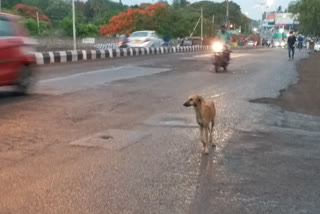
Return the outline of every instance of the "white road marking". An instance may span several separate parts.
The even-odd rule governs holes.
[[[37,86],[36,92],[43,94],[51,94],[56,95],[73,92],[85,89],[94,88],[109,83],[116,81],[135,78],[137,77],[146,76],[168,71],[171,69],[165,68],[152,68],[132,66],[122,66],[120,67],[116,67],[114,68],[97,70],[60,77],[44,80],[40,81]]]
[[[224,95],[226,93],[224,92],[222,93],[210,96],[210,98],[216,98]]]
[[[180,59],[187,60],[196,60],[194,59],[201,60],[207,60],[212,57],[212,54],[203,54],[199,55],[196,55],[188,57],[183,57]],[[247,56],[252,54],[242,53],[231,53],[231,59],[233,59],[246,56]]]

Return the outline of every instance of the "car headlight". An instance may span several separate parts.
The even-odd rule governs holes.
[[[219,42],[215,42],[212,46],[213,51],[216,52],[222,52],[223,50],[223,44]]]
[[[284,47],[285,45],[285,43],[283,42],[281,42],[281,47]]]
[[[275,46],[277,47],[281,44],[279,42],[275,42]]]

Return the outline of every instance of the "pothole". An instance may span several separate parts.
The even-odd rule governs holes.
[[[93,147],[97,147],[112,150],[118,151],[137,143],[149,135],[148,133],[142,130],[129,130],[113,129],[109,129],[109,130],[102,132],[97,133],[93,135],[85,137],[81,139],[72,142],[69,144],[76,146]]]
[[[102,138],[101,139],[107,140],[114,139],[112,136],[108,135],[104,135],[100,137]]]
[[[269,104],[271,104],[275,102],[275,99],[271,98],[256,98],[258,99],[253,99],[249,100],[249,102],[254,103]]]

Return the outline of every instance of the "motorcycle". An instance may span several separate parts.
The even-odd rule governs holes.
[[[127,48],[128,47],[127,42],[127,36],[125,35],[121,35],[119,40],[117,44],[118,48]]]
[[[271,45],[271,41],[269,39],[267,42],[267,46],[270,47]]]
[[[227,71],[227,66],[229,65],[230,59],[230,52],[232,51],[229,51],[226,45],[225,45],[221,42],[214,42],[212,46],[213,53],[212,58],[212,63],[215,67],[215,72],[217,72],[218,73],[221,66],[224,70],[225,71]]]

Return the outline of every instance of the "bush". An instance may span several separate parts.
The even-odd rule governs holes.
[[[33,36],[38,35],[38,29],[37,22],[33,19],[25,19],[23,22],[23,23],[27,29],[29,33],[29,34]]]
[[[70,36],[74,35],[73,34],[73,26],[72,19],[69,17],[64,18],[60,23],[60,27],[64,30],[65,35]]]
[[[33,19],[25,19],[23,22],[23,23],[27,29],[30,35],[34,36],[48,35],[46,34],[48,34],[49,24],[49,23],[41,21],[40,21],[39,25],[40,29],[40,35],[39,34],[38,30],[38,26],[37,22]]]
[[[86,37],[90,37],[94,36],[93,37],[98,35],[99,29],[96,25],[90,24],[80,24],[78,29],[78,33],[76,33],[80,36]]]
[[[85,37],[88,36],[94,36],[98,35],[99,29],[96,25],[90,24],[85,24],[77,22],[76,25],[76,30],[77,36]],[[64,30],[65,35],[70,36],[74,35],[73,34],[73,26],[72,19],[69,17],[65,17],[60,23],[61,28]]]

